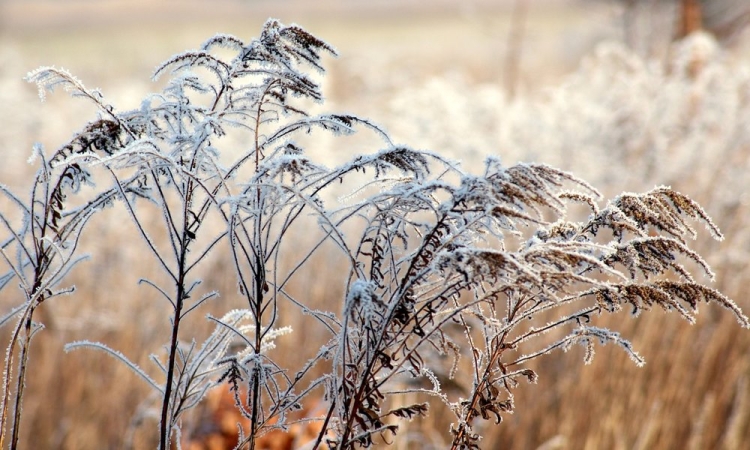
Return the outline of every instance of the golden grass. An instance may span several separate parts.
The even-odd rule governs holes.
[[[598,348],[594,362],[587,367],[582,364],[582,351],[573,350],[567,354],[558,353],[540,361],[537,368],[540,378],[538,385],[522,385],[516,392],[517,411],[491,432],[491,424],[486,424],[486,440],[510,449],[535,448],[556,438],[567,443],[559,448],[581,449],[622,448],[741,448],[741,439],[750,428],[748,385],[750,342],[747,332],[738,328],[734,318],[714,308],[705,308],[698,324],[692,327],[674,315],[666,315],[657,311],[632,320],[626,314],[605,318],[599,324],[622,331],[623,336],[630,337],[648,362],[644,368],[637,368],[628,357],[616,348]],[[78,292],[88,310],[109,309],[105,303],[127,300],[129,308],[123,308],[111,330],[102,330],[101,321],[97,320],[79,330],[50,329],[43,332],[35,341],[25,409],[22,442],[35,442],[42,448],[94,449],[119,447],[147,390],[143,382],[102,353],[81,351],[65,355],[62,350],[63,343],[80,338],[101,341],[123,352],[144,367],[149,367],[144,351],[154,351],[154,342],[164,342],[165,309],[142,298],[119,298],[111,292],[134,290],[114,283],[99,292]],[[295,333],[278,341],[278,363],[299,364],[301,337],[307,335],[304,328],[295,326]],[[407,426],[409,433],[423,428],[447,435],[447,420],[437,404],[430,417]],[[137,431],[138,437],[154,444],[155,421],[147,420]],[[316,292],[315,297],[323,306],[339,298]],[[48,305],[52,310],[64,308],[60,305]],[[65,317],[56,310],[55,317]]]
[[[566,354],[559,352],[538,361],[536,368],[541,377],[537,385],[521,385],[516,394],[517,411],[497,427],[483,423],[489,448],[530,449],[547,444],[553,448],[585,449],[714,448],[740,449],[742,437],[750,430],[748,379],[750,372],[750,334],[738,327],[733,317],[715,305],[703,306],[697,325],[691,326],[677,316],[656,311],[631,319],[627,312],[598,319],[597,325],[621,331],[649,362],[640,369],[618,348],[600,347],[592,365],[582,365],[583,352],[577,348]],[[142,242],[124,242],[132,232],[132,224],[115,209],[95,219],[86,244],[94,249],[92,260],[77,268],[71,280],[78,288],[77,294],[43,305],[40,318],[49,326],[34,340],[21,442],[34,442],[41,448],[81,449],[120,448],[129,433],[134,432],[135,449],[155,446],[155,419],[146,417],[141,424],[135,416],[148,394],[147,386],[120,364],[98,352],[78,351],[64,355],[62,344],[79,339],[97,340],[119,350],[153,373],[147,352],[158,352],[157,344],[167,342],[168,306],[147,288],[136,286],[137,276],[159,272],[153,261],[141,259]],[[313,307],[333,310],[341,301],[341,286],[337,285],[335,252],[328,252],[312,263],[315,270],[301,275],[292,290],[308,299]],[[232,272],[219,262],[211,262],[205,289],[218,289],[226,294],[191,318],[189,330],[198,337],[207,335],[210,326],[202,317],[211,310],[216,314],[241,305],[233,297]],[[278,339],[277,362],[297,366],[317,347],[300,345],[317,340],[303,321],[293,322],[294,334]],[[439,449],[451,419],[437,404],[428,419],[410,423],[402,433],[425,432]],[[750,307],[740,290],[725,291],[748,311]],[[3,292],[3,303],[8,301],[10,292]]]

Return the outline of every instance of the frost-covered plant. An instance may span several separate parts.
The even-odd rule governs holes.
[[[617,188],[603,185],[616,182],[649,187],[657,183],[709,186],[719,172],[724,179],[741,181],[743,177],[726,172],[746,170],[744,157],[750,138],[746,124],[750,117],[750,69],[744,59],[720,46],[710,34],[697,33],[672,45],[665,60],[644,58],[617,42],[602,42],[582,62],[577,70],[546,90],[509,101],[498,86],[490,84],[473,86],[455,75],[434,78],[418,86],[404,86],[389,102],[387,118],[397,118],[387,125],[392,132],[407,136],[424,146],[444,149],[452,155],[485,154],[499,147],[505,161],[536,160],[581,173],[601,190]],[[735,197],[721,193],[726,202]]]
[[[697,221],[719,240],[722,234],[696,202],[665,186],[641,194],[623,193],[600,207],[598,191],[572,174],[541,164],[502,165],[497,158],[488,158],[481,174],[472,174],[439,155],[394,144],[384,131],[359,117],[333,114],[311,116],[305,102],[323,100],[318,84],[305,69],[322,71],[321,53],[335,54],[330,46],[300,28],[268,20],[259,38],[246,43],[230,35],[215,35],[199,49],[174,56],[156,70],[156,76],[171,76],[162,93],[148,96],[138,110],[119,112],[65,71],[45,67],[28,75],[43,91],[60,85],[95,102],[102,114],[44,165],[35,185],[48,186],[52,171],[61,171],[59,184],[82,198],[69,205],[53,188],[28,203],[3,190],[26,215],[20,229],[3,213],[9,236],[3,242],[3,257],[10,270],[3,278],[3,288],[18,280],[26,300],[6,315],[19,321],[6,358],[3,413],[13,412],[12,430],[19,429],[25,357],[20,358],[15,404],[10,405],[10,378],[17,346],[25,356],[33,330],[31,313],[50,295],[76,257],[76,243],[86,219],[105,204],[116,203],[129,213],[143,246],[162,268],[163,279],[150,274],[141,281],[170,304],[169,339],[164,356],[155,355],[158,378],[101,343],[77,342],[67,348],[99,348],[124,361],[153,387],[159,398],[159,449],[180,445],[181,418],[216,384],[228,383],[250,428],[238,430],[240,448],[255,448],[256,439],[272,428],[285,429],[305,398],[321,394],[327,406],[314,446],[342,449],[370,446],[397,434],[399,420],[425,415],[433,398],[456,416],[451,432],[452,449],[479,448],[478,420],[499,420],[514,408],[512,391],[521,381],[538,379],[528,363],[553,351],[583,344],[587,363],[591,361],[595,342],[619,344],[639,365],[644,362],[624,337],[594,325],[597,316],[629,308],[634,315],[657,306],[693,321],[699,302],[715,302],[729,309],[746,328],[750,323],[731,299],[695,280],[690,269],[713,275],[702,257],[686,246]],[[242,297],[242,308],[215,319],[216,329],[201,345],[190,339],[182,320],[220,292],[201,292],[201,279],[212,257],[226,258],[233,269],[237,290],[223,295]],[[293,138],[318,131],[351,134],[357,126],[375,132],[381,149],[332,168],[316,161]],[[338,276],[345,295],[322,310],[291,289],[291,282],[303,271],[316,270],[313,257],[327,245],[336,248],[343,271],[325,275],[327,280]],[[300,315],[327,336],[313,358],[295,369],[278,363],[270,350],[275,338],[292,331],[284,325],[291,315]],[[441,387],[441,379],[469,379],[468,392],[458,397]],[[95,179],[92,200],[85,199],[79,185]],[[341,184],[356,183],[355,192],[341,197]],[[424,402],[398,403],[406,395],[424,396]],[[576,220],[570,209],[586,209],[585,220]],[[86,166],[102,172],[91,177]],[[8,446],[17,447],[17,431]]]
[[[84,228],[93,215],[102,208],[112,203],[117,193],[112,190],[92,193],[84,188],[92,184],[91,163],[96,154],[107,154],[120,144],[111,121],[99,120],[89,124],[66,145],[47,157],[41,146],[35,146],[32,159],[40,160],[40,168],[34,177],[28,199],[15,195],[5,185],[0,185],[0,192],[9,208],[0,213],[0,218],[5,234],[0,244],[0,254],[7,270],[0,278],[0,291],[14,284],[20,289],[22,301],[0,316],[0,326],[15,320],[6,352],[3,373],[3,390],[0,417],[0,447],[6,442],[13,448],[17,445],[26,372],[28,368],[31,338],[44,327],[34,314],[44,303],[56,297],[74,292],[72,286],[60,286],[69,271],[86,257],[78,254],[79,241]],[[78,81],[66,74],[75,94],[85,95],[105,109],[100,96],[97,91],[84,91]],[[13,381],[15,359],[17,374]]]

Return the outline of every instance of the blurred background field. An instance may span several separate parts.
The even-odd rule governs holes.
[[[161,86],[149,80],[154,68],[174,53],[197,46],[218,31],[250,40],[269,16],[300,25],[335,46],[341,55],[327,63],[325,111],[355,113],[383,126],[398,142],[439,152],[473,167],[491,153],[510,163],[521,160],[545,162],[568,170],[594,184],[607,197],[624,190],[641,191],[665,183],[701,202],[727,237],[717,244],[701,233],[694,246],[715,267],[716,286],[750,313],[747,283],[750,278],[750,176],[750,38],[742,26],[750,13],[744,1],[716,0],[703,17],[716,36],[698,34],[673,43],[679,24],[679,1],[530,0],[420,1],[373,0],[367,3],[343,0],[85,1],[0,0],[0,182],[23,192],[35,168],[27,162],[34,141],[53,150],[94,117],[94,109],[59,92],[40,103],[35,89],[21,78],[39,65],[64,66],[90,87],[98,87],[120,109],[136,108],[143,96]],[[579,351],[549,357],[539,363],[540,383],[517,389],[516,412],[486,434],[485,448],[557,449],[740,449],[750,435],[750,332],[737,327],[733,317],[713,305],[703,306],[696,326],[658,311],[633,319],[626,314],[599,318],[599,324],[622,332],[648,361],[640,370],[617,349],[600,348],[592,365],[584,366]],[[22,432],[23,449],[154,448],[155,420],[139,413],[148,388],[119,364],[97,352],[63,353],[62,344],[82,338],[104,342],[148,368],[148,356],[167,341],[168,308],[137,283],[131,268],[158,271],[152,260],[142,261],[140,243],[125,242],[129,223],[109,210],[93,223],[95,239],[87,243],[93,260],[77,268],[72,277],[78,291],[39,310],[48,327],[34,340]],[[398,443],[402,448],[445,448],[449,422],[437,408],[428,419],[411,422]],[[341,302],[335,281],[335,261],[324,261],[331,273],[323,271],[300,285],[316,303]],[[327,139],[314,145],[322,162],[330,164],[344,152],[376,151],[365,142]],[[304,358],[305,324],[293,324],[296,333],[278,340],[280,359]],[[232,281],[219,262],[205,283],[231,293]],[[11,288],[0,291],[0,308],[5,309],[17,301]],[[240,307],[228,294],[211,307],[220,311]],[[196,336],[209,329],[199,315],[193,317]]]

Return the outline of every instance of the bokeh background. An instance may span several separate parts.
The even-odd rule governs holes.
[[[120,110],[137,107],[144,95],[160,87],[150,79],[155,66],[173,54],[196,46],[217,32],[233,34],[247,41],[256,36],[267,17],[298,24],[335,46],[341,56],[326,60],[324,111],[359,114],[386,128],[398,142],[439,152],[475,168],[488,155],[499,155],[505,162],[538,161],[561,167],[591,182],[607,196],[666,184],[699,200],[727,236],[720,244],[701,234],[694,247],[709,260],[718,276],[714,285],[750,312],[750,215],[750,38],[746,29],[750,7],[744,0],[430,0],[318,0],[161,0],[0,0],[0,181],[23,194],[35,169],[27,161],[34,142],[56,149],[96,115],[91,106],[58,92],[41,104],[35,88],[22,79],[27,72],[41,65],[64,66],[90,87],[98,87]],[[750,331],[740,329],[731,315],[712,305],[703,305],[696,326],[657,310],[635,319],[626,314],[603,318],[599,324],[621,331],[649,362],[639,369],[618,349],[600,348],[592,365],[584,366],[579,352],[552,355],[539,363],[540,383],[518,388],[515,412],[497,427],[486,426],[484,448],[539,449],[740,449],[750,435]],[[89,247],[94,261],[79,266],[72,277],[78,292],[40,310],[47,327],[34,341],[22,432],[24,449],[153,448],[156,424],[143,410],[148,387],[103,353],[63,353],[62,344],[78,339],[101,340],[147,368],[149,355],[167,341],[168,310],[137,284],[131,268],[150,269],[137,242],[128,242],[129,224],[110,212],[96,219]],[[436,410],[429,418],[410,423],[395,448],[445,448],[450,418]],[[305,286],[310,296],[324,304],[340,297],[322,272]],[[335,159],[344,152],[373,151],[364,143],[342,147],[333,140],[320,143],[318,158]],[[294,333],[276,342],[283,357],[293,359],[306,331],[301,323]],[[217,266],[205,282],[231,292],[232,279]],[[18,300],[10,287],[0,292],[0,306],[4,311]],[[213,306],[220,311],[238,307],[228,295]],[[197,336],[209,329],[199,314],[192,326]]]

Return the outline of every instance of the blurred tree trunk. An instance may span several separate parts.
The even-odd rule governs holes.
[[[636,37],[636,8],[638,5],[638,0],[624,0],[623,25],[623,32],[626,45],[632,49],[636,47],[637,38]]]
[[[703,30],[712,34],[723,44],[730,44],[736,41],[744,29],[750,25],[750,0],[613,0],[622,7],[623,39],[628,46],[634,49],[644,42],[648,44],[649,34],[660,31],[666,25],[664,20],[656,20],[668,17],[672,22],[668,25],[674,29],[668,32],[666,38],[674,41],[679,40],[696,31]]]
[[[525,25],[527,13],[527,0],[516,0],[513,7],[507,45],[505,64],[505,85],[508,98],[512,100],[515,96],[517,92],[520,69],[520,61],[525,30]]]
[[[675,38],[677,40],[684,38],[694,32],[702,29],[702,9],[700,0],[681,0],[680,8],[679,12],[680,16],[680,25],[677,31]]]

